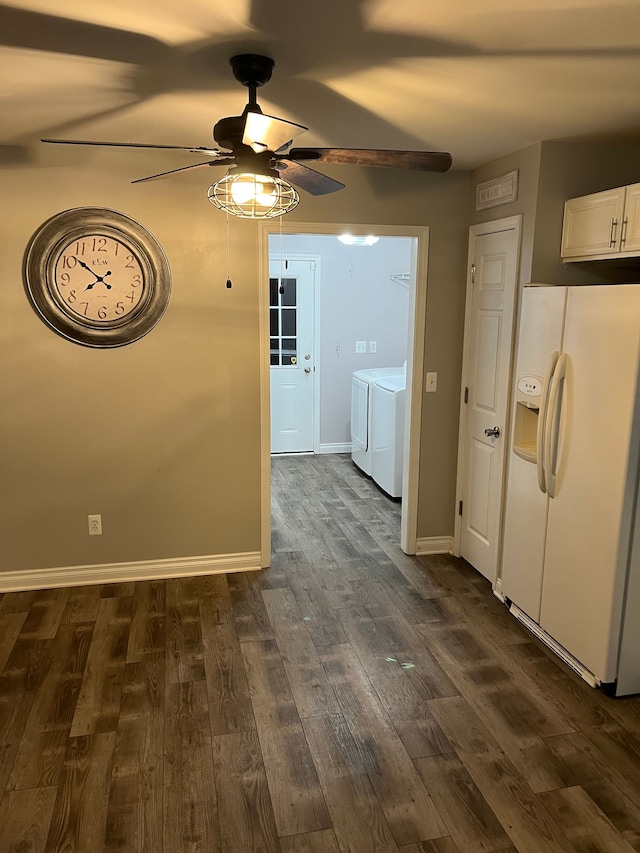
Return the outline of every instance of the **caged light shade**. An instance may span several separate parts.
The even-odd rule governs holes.
[[[216,207],[238,217],[253,219],[265,219],[280,216],[293,210],[299,204],[299,195],[294,188],[275,173],[267,175],[250,172],[239,172],[231,170],[228,174],[210,187],[208,191],[208,199]]]

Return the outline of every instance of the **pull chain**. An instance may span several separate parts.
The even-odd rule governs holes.
[[[280,279],[279,292],[281,295],[284,294],[283,272],[283,245],[282,222],[282,213],[279,218],[279,227],[280,249]]]
[[[230,267],[230,229],[229,214],[230,213],[226,212],[226,221],[227,263],[227,276],[226,285],[227,289],[231,289],[232,285]]]

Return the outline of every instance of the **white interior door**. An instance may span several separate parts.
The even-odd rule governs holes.
[[[278,258],[269,261],[269,290],[271,417],[271,453],[313,452],[314,427],[314,390],[315,372],[313,343],[314,311],[315,262],[311,260],[282,260]]]
[[[463,370],[463,405],[461,420],[458,491],[459,507],[458,534],[460,554],[491,581],[495,581],[497,571],[504,471],[507,446],[508,409],[520,232],[520,216],[470,228],[469,272],[465,334],[465,364]]]

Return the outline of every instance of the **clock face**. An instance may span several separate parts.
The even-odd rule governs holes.
[[[101,324],[106,324],[126,317],[136,310],[145,294],[145,274],[140,259],[131,247],[115,237],[97,233],[89,233],[63,244],[54,265],[53,279],[57,293],[64,306],[81,320],[86,319]]]
[[[55,215],[38,229],[31,239],[25,256],[24,277],[28,297],[41,319],[52,329],[68,340],[92,347],[114,347],[132,343],[148,333],[162,317],[170,298],[171,276],[164,252],[153,236],[139,223],[123,214],[103,208],[76,208]]]

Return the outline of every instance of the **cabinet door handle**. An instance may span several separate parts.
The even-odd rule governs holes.
[[[614,247],[616,242],[615,235],[615,231],[617,224],[617,219],[612,217],[610,220],[610,224],[609,247]]]
[[[628,217],[624,217],[622,221],[621,230],[620,241],[620,245],[622,249],[626,241],[626,234],[628,221]]]

